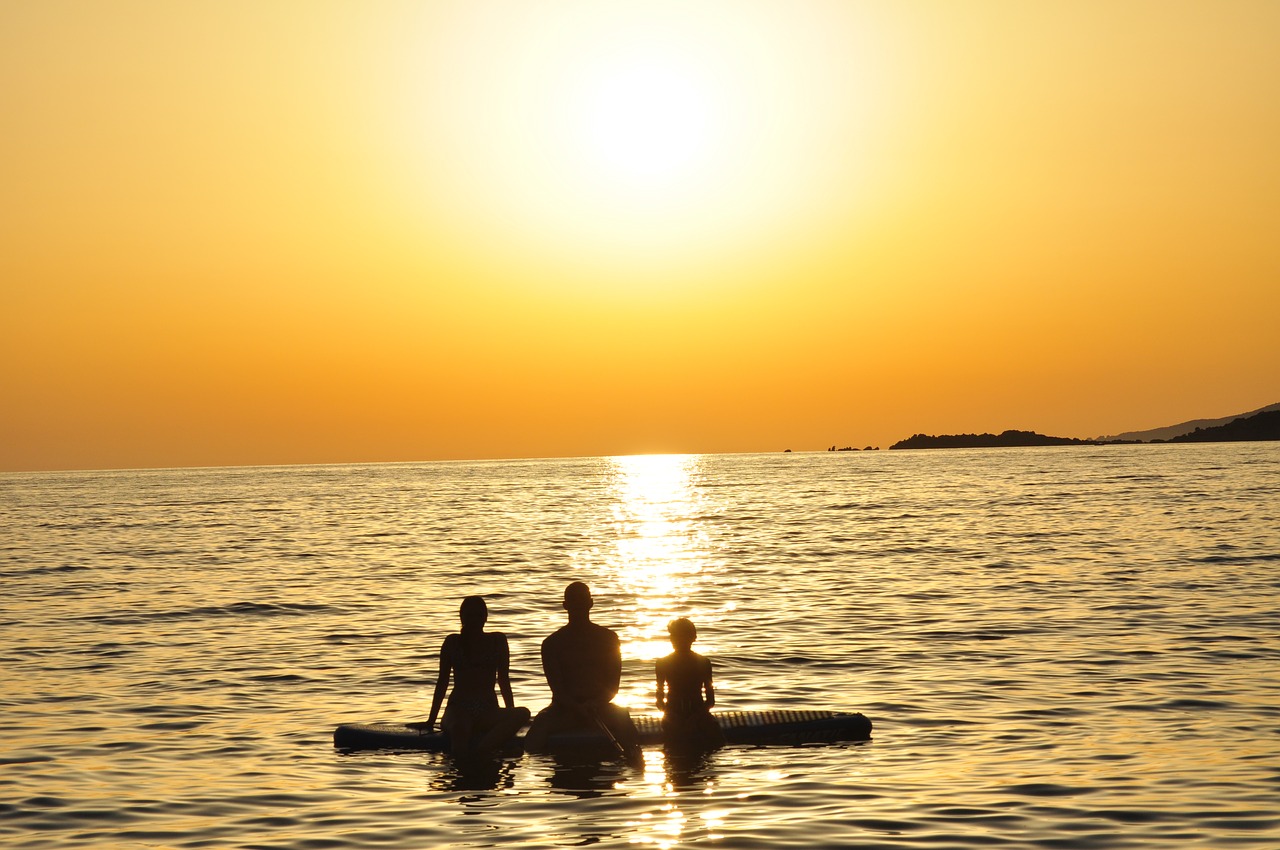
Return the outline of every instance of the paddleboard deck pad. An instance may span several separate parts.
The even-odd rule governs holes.
[[[772,710],[768,711],[726,711],[713,713],[729,744],[784,745],[866,740],[870,738],[872,723],[863,714],[814,710]],[[344,750],[380,749],[446,751],[450,747],[447,735],[438,731],[425,731],[425,724],[369,723],[365,724],[345,724],[338,726],[333,735],[334,747]],[[553,751],[608,746],[607,740],[598,731],[559,733],[551,737],[550,744]],[[663,743],[660,717],[641,716],[633,718],[643,745],[654,746]]]

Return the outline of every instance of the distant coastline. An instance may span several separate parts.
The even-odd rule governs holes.
[[[1140,431],[1130,431],[1112,435],[1094,437],[1098,442],[1161,442],[1197,431],[1227,425],[1238,419],[1249,418],[1261,413],[1280,410],[1280,402],[1264,407],[1217,419],[1197,419],[1183,422],[1178,424]]]
[[[1226,424],[1207,428],[1196,428],[1191,432],[1171,438],[1164,442],[1223,442],[1246,441],[1273,441],[1280,440],[1280,410],[1269,410],[1247,417],[1238,418]]]
[[[916,434],[911,437],[891,445],[890,450],[903,449],[972,448],[1051,446],[1064,445],[1097,445],[1096,441],[1072,438],[1048,436],[1029,431],[1007,430],[998,435],[989,433],[978,434],[936,435]]]
[[[1115,437],[1087,439],[1049,436],[1030,431],[1007,430],[999,434],[915,435],[890,446],[891,450],[908,449],[979,448],[1088,445],[1207,442],[1280,441],[1280,403],[1250,413],[1218,420],[1199,420],[1146,432],[1133,432]],[[1143,435],[1161,435],[1143,439]]]

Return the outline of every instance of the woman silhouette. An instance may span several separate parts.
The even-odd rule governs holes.
[[[448,698],[440,728],[449,736],[452,753],[459,755],[475,752],[494,753],[514,737],[531,715],[527,709],[515,706],[509,676],[509,645],[504,633],[483,631],[488,613],[484,598],[470,595],[462,601],[459,611],[461,626],[460,633],[447,636],[440,650],[440,665],[427,726],[433,728],[452,675],[454,686]],[[504,707],[500,708],[495,693],[495,684],[501,693]]]

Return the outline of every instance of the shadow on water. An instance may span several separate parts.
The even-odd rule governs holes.
[[[557,754],[546,758],[550,771],[548,782],[554,790],[583,799],[621,793],[618,786],[636,773],[626,762],[616,759],[603,759],[587,754]]]
[[[492,791],[514,788],[516,760],[511,758],[478,756],[458,757],[442,754],[432,767],[437,769],[430,783],[432,790],[449,792],[470,791]]]
[[[715,763],[716,750],[706,750],[690,752],[682,752],[674,750],[666,750],[663,755],[661,767],[665,775],[665,783],[675,792],[700,791],[718,778]]]

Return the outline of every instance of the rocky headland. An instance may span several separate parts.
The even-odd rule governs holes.
[[[891,445],[890,449],[980,448],[1158,443],[1260,441],[1280,441],[1280,404],[1274,404],[1251,413],[1214,420],[1198,420],[1145,432],[1131,432],[1111,437],[1088,439],[1049,436],[1030,431],[1007,430],[999,434],[916,435]]]

